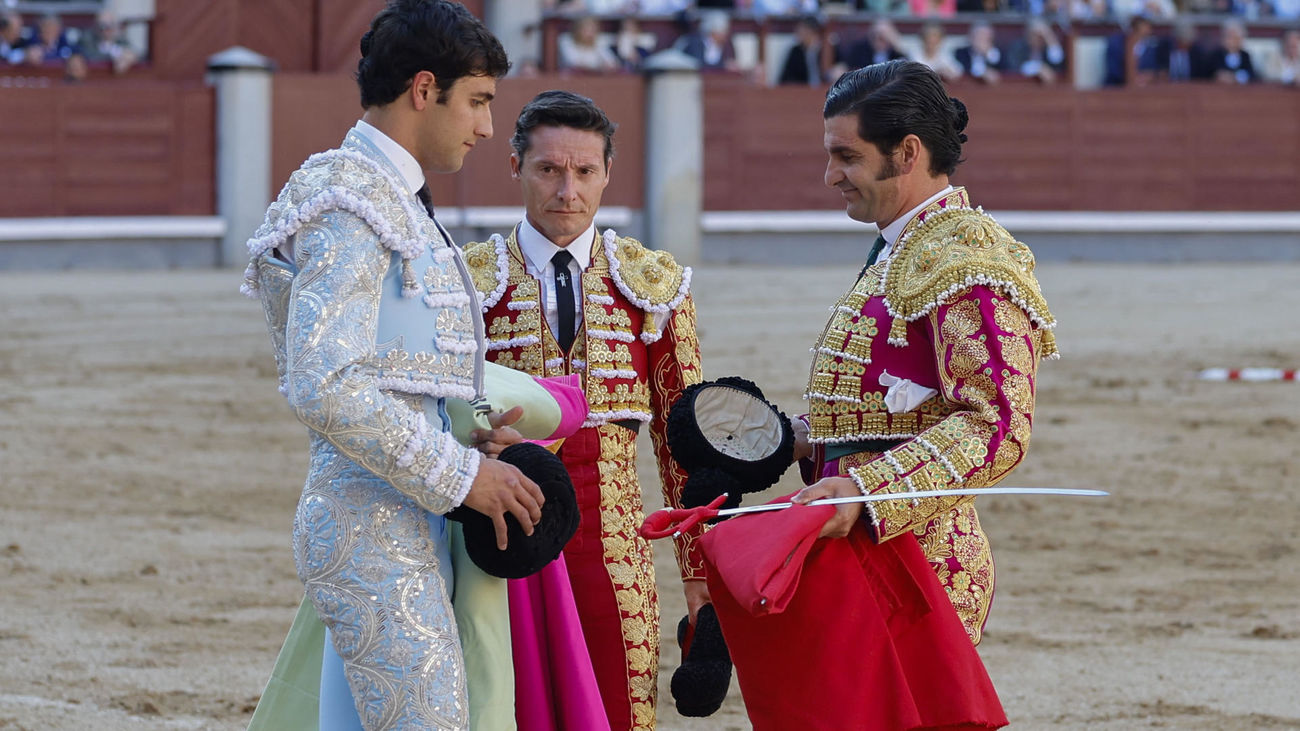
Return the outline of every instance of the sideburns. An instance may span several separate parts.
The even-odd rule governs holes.
[[[881,181],[900,176],[900,170],[894,156],[898,149],[884,156],[884,160],[880,169],[875,178],[877,181]]]

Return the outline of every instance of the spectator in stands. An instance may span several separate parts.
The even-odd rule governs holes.
[[[1000,70],[1002,66],[1002,55],[1000,49],[994,44],[994,33],[991,25],[983,20],[971,24],[968,34],[968,45],[957,49],[954,55],[964,72],[973,79],[990,84],[996,84],[1000,79]]]
[[[1211,77],[1209,65],[1209,52],[1199,40],[1195,26],[1189,21],[1180,19],[1174,23],[1171,37],[1163,38],[1158,45],[1157,72],[1159,78],[1175,83],[1205,80]]]
[[[1293,86],[1300,85],[1300,29],[1292,29],[1285,32],[1282,38],[1280,54],[1274,58],[1273,62],[1270,66],[1270,80]]]
[[[633,0],[543,0],[542,6],[544,10],[570,15],[616,15],[635,11]]]
[[[943,81],[950,82],[960,79],[963,74],[963,68],[944,47],[945,34],[941,24],[932,21],[924,24],[920,32],[922,46],[920,54],[914,59],[935,71]]]
[[[1067,0],[1069,17],[1073,20],[1103,20],[1109,17],[1110,13],[1106,0]]]
[[[609,48],[625,71],[635,71],[639,69],[647,56],[654,52],[655,48],[654,39],[642,36],[637,18],[633,15],[627,15],[620,22],[619,30],[614,42]]]
[[[73,52],[64,62],[64,81],[67,83],[80,83],[85,81],[88,75],[88,65],[86,57],[81,52]]]
[[[699,61],[701,71],[737,71],[739,68],[736,62],[734,49],[730,36],[730,17],[726,11],[713,10],[702,13],[697,31],[679,38],[675,46],[680,50]]]
[[[816,13],[819,9],[819,0],[748,0],[751,10],[756,16],[771,15],[781,15],[785,16]]]
[[[1144,16],[1138,15],[1131,19],[1127,35],[1122,28],[1107,38],[1105,52],[1105,73],[1103,83],[1109,86],[1124,86],[1127,82],[1128,54],[1136,58],[1137,77],[1131,83],[1142,85],[1150,82],[1155,78],[1157,69],[1157,53],[1158,41],[1152,36],[1152,23]]]
[[[25,48],[28,63],[63,63],[78,50],[76,40],[77,33],[69,29],[64,29],[61,18],[56,14],[50,13],[43,16],[38,22],[35,36]]]
[[[911,14],[918,17],[936,17],[949,18],[955,16],[957,9],[957,0],[909,0],[908,4]]]
[[[88,61],[108,64],[116,75],[124,73],[138,60],[138,55],[125,39],[121,23],[112,12],[107,10],[100,13],[97,19],[92,36],[84,49]]]
[[[1125,18],[1137,15],[1142,15],[1152,20],[1170,20],[1177,16],[1177,9],[1172,0],[1111,0],[1111,14],[1116,17]]]
[[[0,65],[21,63],[24,56],[22,49],[22,32],[23,28],[21,17],[16,11],[6,9],[0,12]]]
[[[1033,18],[1026,22],[1025,33],[1010,46],[1007,55],[1007,68],[1014,70],[1026,77],[1035,79],[1046,84],[1054,83],[1059,75],[1064,69],[1066,57],[1062,45],[1049,25],[1043,19]]]
[[[562,70],[594,71],[599,72],[617,70],[620,66],[619,61],[609,47],[599,42],[599,26],[595,17],[583,16],[574,20],[569,33],[559,39],[559,65]]]
[[[1272,0],[1271,5],[1269,9],[1272,16],[1278,18],[1292,20],[1300,18],[1300,0]]]
[[[579,4],[583,6],[579,12],[598,15],[616,15],[635,12],[634,3],[629,0],[583,0]]]
[[[899,50],[900,42],[900,34],[889,20],[881,18],[875,21],[866,36],[851,44],[843,54],[844,60],[850,70],[891,60],[908,58]]]
[[[789,49],[778,79],[778,84],[792,84],[818,86],[828,80],[828,69],[824,67],[822,55],[823,43],[823,26],[817,17],[809,15],[801,18],[796,25],[795,30],[796,44]]]
[[[1210,64],[1213,78],[1220,83],[1235,84],[1245,84],[1254,82],[1257,78],[1250,54],[1244,47],[1244,42],[1246,33],[1244,23],[1235,19],[1229,19],[1221,26],[1221,45],[1211,53]]]
[[[685,11],[690,5],[689,0],[632,0],[638,13],[642,15],[671,15]]]

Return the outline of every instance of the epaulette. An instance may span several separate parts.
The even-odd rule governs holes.
[[[946,208],[932,214],[899,242],[899,250],[888,260],[883,278],[885,304],[892,319],[888,341],[894,345],[907,345],[906,323],[924,317],[964,289],[980,284],[999,292],[1020,307],[1043,332],[1043,358],[1056,358],[1058,354],[1052,330],[1056,323],[1049,310],[1034,274],[1035,261],[1032,252],[980,208]]]
[[[473,284],[479,295],[484,313],[499,301],[506,289],[510,273],[510,260],[507,242],[498,234],[493,234],[487,241],[467,243],[463,248],[465,259]],[[513,231],[510,236],[513,241]]]
[[[426,245],[411,196],[402,193],[403,185],[377,162],[353,149],[334,149],[311,156],[292,175],[266,213],[264,221],[247,243],[250,259],[241,291],[255,298],[258,285],[255,263],[264,253],[283,244],[304,226],[324,214],[334,210],[346,211],[365,221],[376,234],[384,247],[397,253],[407,262],[423,253]],[[409,297],[415,292],[406,282],[402,291]],[[356,191],[365,187],[370,192],[364,196]]]
[[[620,292],[639,308],[652,313],[668,312],[676,308],[687,296],[692,275],[692,268],[680,266],[669,252],[661,250],[650,250],[632,237],[620,237],[611,229],[607,229],[602,236],[602,246],[609,264],[611,276]]]

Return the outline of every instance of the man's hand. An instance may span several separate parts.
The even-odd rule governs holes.
[[[802,419],[796,418],[791,418],[790,421],[794,437],[794,444],[793,461],[797,462],[803,459],[810,459],[813,455],[814,449],[809,440],[810,431],[808,426]]]
[[[494,428],[490,430],[479,429],[473,430],[470,435],[472,445],[488,456],[497,457],[503,449],[511,445],[523,441],[522,435],[516,430],[509,426],[519,421],[523,414],[523,408],[518,405],[503,413],[492,413],[488,415],[489,424]]]
[[[532,535],[534,527],[541,517],[541,508],[545,500],[540,488],[514,465],[494,459],[481,459],[477,475],[463,504],[491,518],[495,528],[498,550],[505,550],[507,546],[507,526],[504,516],[508,512],[517,519],[525,535]]]
[[[827,477],[802,490],[791,499],[793,503],[804,504],[822,498],[854,497],[862,494],[854,480],[847,477]],[[836,505],[836,512],[824,525],[818,537],[846,537],[855,523],[860,519],[863,509],[863,503],[846,503]]]
[[[700,578],[695,580],[684,580],[683,585],[690,625],[695,625],[698,611],[706,604],[712,603],[706,582]]]

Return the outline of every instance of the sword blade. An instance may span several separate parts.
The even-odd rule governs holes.
[[[995,494],[1038,495],[1053,495],[1087,497],[1098,497],[1110,495],[1106,491],[1091,489],[1056,488],[1040,487],[995,487],[981,488],[965,488],[895,493],[879,493],[870,495],[835,498],[824,498],[809,502],[808,506],[879,502],[891,500],[918,499],[951,496],[975,496]],[[728,509],[719,511],[718,517],[786,509],[796,504],[785,502]]]

